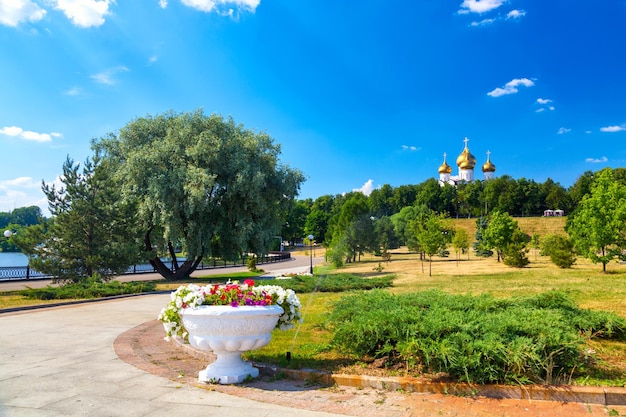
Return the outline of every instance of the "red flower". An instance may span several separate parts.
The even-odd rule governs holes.
[[[255,283],[254,282],[252,279],[247,279],[242,282],[249,287],[253,287]]]

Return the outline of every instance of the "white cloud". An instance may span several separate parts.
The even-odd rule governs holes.
[[[518,86],[522,86],[529,87],[534,86],[534,82],[527,78],[523,78],[519,79],[514,79],[506,83],[504,87],[499,87],[486,94],[492,97],[499,97],[505,95],[514,94],[518,92]]]
[[[549,99],[539,98],[536,100],[536,104],[540,106],[536,111],[537,112],[543,112],[547,110],[554,111],[556,106],[552,105],[546,106],[548,104],[553,102],[553,100]]]
[[[254,12],[260,3],[261,0],[181,0],[184,5],[188,6],[204,12],[211,12],[215,11],[221,14],[232,16],[234,12],[231,6],[235,6],[239,9],[245,9]]]
[[[364,195],[369,196],[373,190],[374,189],[373,180],[369,179],[361,188],[357,189],[353,189],[352,191],[359,192],[363,193]]]
[[[63,136],[62,134],[54,132],[52,133],[41,133],[30,131],[26,131],[19,127],[13,126],[8,127],[3,127],[0,131],[0,135],[3,135],[12,137],[16,137],[20,139],[25,140],[39,142],[51,142],[53,137],[57,138]]]
[[[499,7],[507,1],[503,0],[464,0],[461,5],[461,9],[459,13],[463,14],[471,12],[476,13],[484,13],[495,9]]]
[[[149,58],[148,65],[151,65],[158,61],[158,56],[154,55]]]
[[[517,19],[522,17],[526,15],[526,12],[522,10],[513,10],[508,13],[507,14],[507,19]]]
[[[585,162],[590,163],[604,163],[608,161],[608,158],[605,156],[600,157],[602,158],[587,158],[586,157]]]
[[[115,0],[55,0],[56,5],[55,8],[62,11],[68,19],[70,19],[74,25],[85,28],[95,26],[101,26],[105,21],[105,16],[110,14],[109,5],[115,4]]]
[[[415,151],[419,150],[420,148],[415,147],[417,146],[402,145],[402,149],[404,150]]]
[[[45,16],[46,11],[30,0],[0,0],[0,24],[12,27],[17,27],[20,23],[28,21],[33,22],[41,20]]]
[[[159,0],[159,6],[164,9],[166,8],[168,4],[167,0]]]
[[[484,26],[494,23],[497,20],[495,19],[484,19],[478,22],[473,22],[469,25],[473,27]]]
[[[10,180],[0,180],[0,211],[5,212],[9,212],[16,208],[35,205],[40,207],[45,216],[49,213],[47,200],[41,190],[41,183],[30,177],[20,177]]]
[[[81,94],[82,92],[82,90],[78,87],[73,87],[63,93],[66,95],[71,96],[76,96]]]
[[[112,77],[117,74],[121,72],[126,72],[130,70],[124,66],[120,66],[118,67],[112,68],[96,74],[89,76],[98,83],[108,85],[114,85],[118,82]]]
[[[560,134],[565,134],[571,132],[571,129],[569,128],[561,127],[557,132],[557,134],[562,135]]]
[[[615,125],[613,126],[609,126],[600,128],[600,131],[603,132],[611,132],[609,133],[624,131],[626,130],[626,128],[624,125],[620,126]]]

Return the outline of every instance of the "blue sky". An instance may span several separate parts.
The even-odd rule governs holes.
[[[306,173],[300,199],[361,189],[366,192],[382,185],[416,184],[436,175],[445,151],[451,165],[463,148],[465,136],[480,165],[490,150],[497,176],[525,177],[542,183],[549,177],[568,188],[584,171],[626,165],[626,0],[581,1],[561,0],[338,1],[315,0],[0,0],[0,212],[35,204],[47,208],[40,181],[55,182],[67,155],[80,162],[90,155],[90,140],[114,132],[136,117],[170,111],[183,112],[196,110],[230,116],[252,130],[268,132],[282,147],[282,161]]]

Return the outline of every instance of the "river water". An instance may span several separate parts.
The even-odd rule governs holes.
[[[28,258],[24,254],[17,252],[0,252],[0,267],[27,266]]]

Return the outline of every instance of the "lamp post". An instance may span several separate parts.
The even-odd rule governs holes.
[[[313,265],[312,260],[313,254],[312,249],[313,251],[313,241],[314,237],[311,233],[308,237],[310,245],[310,274],[313,275]]]

